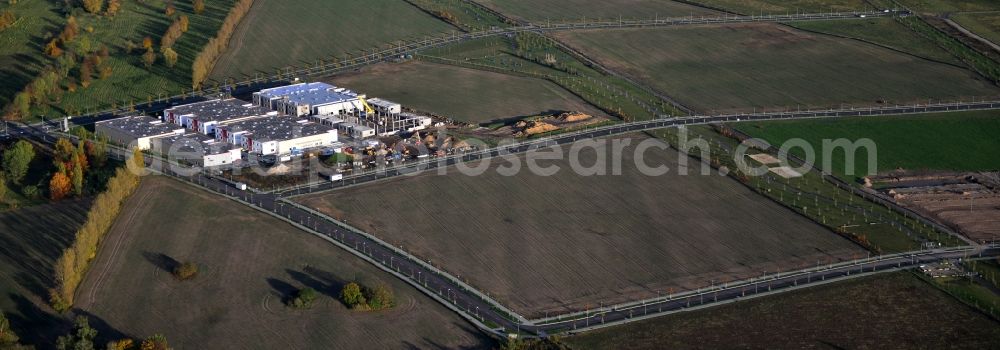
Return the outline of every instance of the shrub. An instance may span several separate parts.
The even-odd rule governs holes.
[[[178,266],[174,269],[173,274],[177,279],[182,280],[186,280],[194,278],[198,272],[198,268],[196,264],[191,262],[184,262]]]
[[[361,287],[357,283],[351,282],[344,286],[342,290],[340,295],[342,302],[346,304],[349,308],[356,308],[367,305],[367,302],[362,292]]]
[[[288,303],[289,306],[295,308],[307,308],[311,307],[317,298],[317,294],[315,290],[311,288],[305,287],[307,288],[300,289],[292,299]]]

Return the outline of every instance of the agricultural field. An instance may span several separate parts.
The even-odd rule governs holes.
[[[933,62],[871,44],[801,31],[775,24],[719,25],[648,29],[559,33],[558,37],[612,69],[633,77],[701,112],[747,110],[766,108],[827,107],[845,104],[871,105],[880,100],[891,103],[924,101],[928,98],[949,99],[1000,94],[999,89],[970,71],[950,65]]]
[[[642,159],[651,167],[666,165],[672,169],[664,176],[643,175],[635,164],[634,146],[646,138],[635,134],[621,156],[621,175],[581,176],[571,169],[569,160],[540,160],[540,166],[556,165],[562,169],[552,176],[533,175],[523,163],[520,173],[508,177],[497,172],[497,168],[510,166],[506,160],[496,160],[482,175],[468,176],[451,167],[446,177],[431,173],[301,198],[300,202],[398,245],[461,278],[520,313],[530,317],[655,296],[661,293],[705,287],[717,283],[851,257],[864,252],[848,240],[758,195],[737,182],[717,174],[700,175],[700,163],[681,165],[678,152],[653,148]],[[597,151],[580,152],[580,165],[591,166],[597,161]],[[680,166],[691,168],[691,175],[679,175]]]
[[[926,348],[958,348],[981,349],[994,347],[1000,340],[1000,323],[974,310],[906,272],[900,272],[869,277],[721,306],[714,308],[671,315],[623,326],[611,327],[567,338],[562,341],[575,350],[617,348],[640,349],[684,348],[696,343],[698,348],[770,348],[778,344],[787,348],[827,348],[852,349],[889,347],[903,349]]]
[[[334,76],[330,83],[365,93],[370,96],[387,98],[412,108],[451,118],[457,121],[472,123],[482,123],[498,119],[536,115],[558,111],[576,111],[603,116],[602,112],[555,84],[543,80],[439,64],[412,61],[400,64],[384,64],[365,69],[357,73]]]
[[[672,1],[652,0],[614,0],[608,1],[576,0],[486,0],[480,3],[506,15],[516,18],[542,23],[547,20],[558,21],[572,21],[619,18],[619,16],[628,19],[636,18],[645,19],[672,17],[695,16],[718,14],[708,9]]]
[[[216,80],[231,78],[239,81],[258,73],[269,76],[286,67],[316,64],[316,60],[343,59],[347,54],[358,55],[364,50],[384,47],[399,40],[422,38],[428,35],[437,35],[457,29],[403,1],[387,0],[358,0],[336,1],[317,0],[299,1],[294,7],[281,0],[258,0],[251,11],[238,27],[227,51],[220,59],[210,77]]]
[[[78,228],[83,224],[92,201],[88,198],[71,200],[4,211],[0,211],[0,252],[0,310],[10,319],[14,329],[26,343],[38,344],[42,341],[52,341],[65,321],[54,313],[48,306],[48,288],[52,287],[54,279],[53,267],[62,250],[69,246]]]
[[[862,176],[870,170],[885,172],[900,168],[914,170],[991,171],[1000,170],[1000,154],[982,151],[1000,149],[1000,140],[995,137],[1000,131],[1000,112],[992,111],[885,117],[871,117],[759,123],[749,122],[735,124],[735,128],[777,146],[793,138],[804,139],[817,150],[817,164],[823,165],[824,158],[820,151],[824,139],[834,140],[844,138],[853,141],[865,138],[872,139],[877,147],[878,169],[868,169],[868,162],[863,150],[858,152],[855,164],[855,176]],[[832,157],[832,173],[854,180],[854,176],[845,176],[845,153],[839,149]]]
[[[889,18],[872,18],[864,20],[840,20],[791,22],[786,25],[804,30],[836,36],[851,38],[883,46],[919,57],[964,67],[964,63],[932,41],[913,33],[910,29],[893,19]]]
[[[932,13],[936,14],[945,13],[964,12],[995,11],[1000,10],[1000,6],[994,0],[895,0],[911,10],[922,13]]]
[[[90,316],[92,323],[104,336],[164,334],[174,348],[469,348],[491,347],[489,340],[455,314],[403,283],[335,246],[264,214],[174,180],[160,177],[147,177],[137,192],[127,202],[78,293],[76,313]],[[396,306],[390,310],[368,313],[349,310],[336,299],[340,289],[348,280],[370,285],[386,283],[396,295]],[[313,287],[320,296],[310,309],[292,309],[282,304],[297,288]],[[200,267],[194,280],[179,281],[169,272],[178,262],[194,262]]]
[[[801,12],[810,13],[826,12],[857,11],[871,9],[871,6],[864,0],[693,0],[693,2],[712,7],[747,15],[756,14],[780,14]]]
[[[158,53],[160,39],[173,20],[165,15],[166,0],[152,0],[143,2],[123,1],[120,10],[113,18],[89,14],[81,9],[72,10],[81,32],[71,45],[87,52],[97,52],[102,45],[108,47],[109,55],[104,64],[111,68],[111,76],[99,80],[96,68],[92,84],[84,88],[79,80],[79,67],[70,70],[70,79],[61,80],[62,96],[32,110],[34,116],[47,116],[76,115],[105,108],[145,102],[151,98],[175,94],[191,87],[191,69],[193,60],[210,38],[215,35],[231,6],[231,2],[206,2],[205,11],[199,15],[194,14],[189,1],[175,2],[176,16],[185,15],[189,18],[189,30],[183,34],[172,48],[179,54],[175,67],[167,67],[162,55],[158,55],[157,61],[150,69],[145,67],[141,57],[143,48],[127,53],[127,41],[140,46],[145,36],[151,37]],[[21,18],[15,26],[0,33],[0,38],[11,45],[0,49],[4,69],[23,66],[27,71],[10,75],[18,78],[3,81],[3,101],[7,101],[46,65],[55,65],[55,60],[45,55],[42,48],[49,39],[43,33],[50,37],[58,35],[66,23],[61,5],[43,5],[55,1],[47,0],[29,0],[8,6]],[[74,92],[70,87],[70,80],[76,87]]]
[[[952,15],[951,19],[966,29],[995,44],[1000,45],[1000,12],[991,12],[987,13],[967,13]]]

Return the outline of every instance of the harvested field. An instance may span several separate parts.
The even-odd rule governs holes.
[[[92,201],[87,198],[33,206],[0,212],[0,287],[0,309],[9,319],[15,332],[21,337],[24,343],[39,345],[49,344],[60,331],[64,320],[55,314],[47,305],[48,289],[53,286],[54,274],[53,267],[62,250],[69,246],[76,232],[85,220]]]
[[[995,11],[1000,10],[1000,4],[993,0],[898,0],[901,4],[917,12],[932,13],[972,12],[977,11]]]
[[[281,0],[257,0],[251,11],[238,27],[227,51],[220,59],[211,75],[212,79],[219,80],[229,78],[240,80],[258,73],[273,75],[277,69],[293,66],[313,65],[320,59],[328,60],[333,57],[343,59],[346,54],[359,55],[361,51],[384,47],[399,40],[421,38],[454,30],[452,26],[436,19],[403,1],[385,0],[351,0],[339,1],[317,0],[300,0],[293,5]]]
[[[487,0],[479,2],[506,15],[521,19],[540,22],[548,20],[557,21],[565,20],[572,21],[619,18],[619,16],[628,19],[634,18],[645,19],[673,17],[709,15],[717,12],[708,9],[672,1],[654,0],[611,0],[607,1],[597,0]]]
[[[704,112],[774,107],[826,107],[844,104],[871,105],[881,100],[891,103],[903,103],[936,99],[957,99],[961,97],[997,95],[1000,90],[970,71],[950,65],[926,60],[871,44],[801,31],[776,24],[756,24],[695,26],[654,29],[567,32],[556,34],[571,45],[613,69],[642,81],[691,107]]]
[[[497,119],[545,114],[562,111],[578,111],[597,116],[607,115],[552,82],[531,78],[521,77],[466,68],[422,62],[408,62],[401,64],[384,64],[363,70],[358,73],[334,77],[331,83],[365,93],[374,97],[383,97],[400,103],[407,107],[451,118],[457,121],[472,123],[482,123]]]
[[[893,18],[870,18],[865,20],[853,19],[791,22],[786,25],[804,30],[860,40],[879,45],[920,57],[964,67],[964,63],[933,41],[914,33],[907,27]]]
[[[147,177],[113,227],[78,294],[78,311],[89,316],[104,336],[164,334],[176,349],[328,348],[333,349],[388,348],[457,348],[490,346],[487,340],[457,315],[420,294],[409,286],[335,246],[271,217],[220,197],[167,178]],[[387,283],[396,295],[397,306],[387,311],[367,313],[351,311],[335,299],[344,283],[356,279],[365,284]],[[290,309],[281,301],[303,286],[316,289],[320,297],[310,309]],[[194,261],[200,268],[194,280],[179,282],[169,272],[176,263]]]
[[[896,273],[869,277],[721,306],[714,308],[672,315],[622,326],[607,328],[564,339],[573,349],[626,349],[701,348],[708,349],[731,348],[774,348],[777,343],[779,348],[892,349],[980,349],[993,348],[1000,340],[1000,323],[972,309],[908,273]]]
[[[534,175],[522,164],[522,172],[514,176],[499,175],[495,168],[510,165],[497,159],[483,175],[469,176],[455,172],[445,177],[429,173],[385,183],[376,183],[299,199],[302,203],[333,215],[422,257],[469,282],[520,313],[535,316],[654,296],[658,293],[703,287],[711,283],[744,278],[843,258],[862,252],[855,245],[809,220],[755,194],[734,180],[716,175],[678,175],[678,154],[671,150],[650,149],[643,158],[650,168],[667,164],[672,172],[663,176],[645,176],[635,167],[634,146],[646,138],[636,135],[622,154],[622,176],[581,176],[572,171],[567,160],[539,161],[541,166],[557,165],[562,169],[553,176]],[[580,152],[580,165],[595,165],[596,151]],[[688,164],[696,174],[701,164]]]
[[[693,0],[693,2],[743,14],[779,14],[801,12],[809,12],[852,11],[869,9],[872,7],[864,0]]]

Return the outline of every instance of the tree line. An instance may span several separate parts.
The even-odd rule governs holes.
[[[55,270],[55,287],[50,290],[50,302],[53,308],[61,312],[72,306],[77,288],[82,281],[91,261],[96,255],[99,244],[119,213],[126,198],[131,195],[138,186],[140,178],[135,169],[142,169],[144,165],[144,157],[140,150],[136,149],[124,167],[117,169],[114,176],[107,183],[106,190],[97,196],[84,224],[77,232],[71,246],[64,250],[56,263]]]
[[[254,0],[237,0],[222,24],[215,37],[210,39],[199,54],[196,56],[192,65],[192,88],[198,89],[206,79],[218,59],[228,46],[229,41],[237,26],[240,22],[250,10]]]
[[[99,348],[95,343],[98,336],[98,331],[90,326],[88,318],[79,315],[74,321],[73,326],[67,334],[56,338],[56,350],[93,350]],[[109,341],[104,349],[111,350],[171,350],[167,338],[161,334],[155,334],[144,339],[140,342],[130,338],[126,338]],[[0,349],[7,350],[26,350],[33,349],[33,347],[21,344],[18,336],[11,330],[9,320],[0,312]]]

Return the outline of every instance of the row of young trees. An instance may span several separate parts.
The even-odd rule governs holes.
[[[8,120],[19,120],[30,116],[32,106],[43,106],[50,102],[60,102],[64,93],[63,88],[71,92],[76,91],[78,86],[89,87],[95,74],[101,79],[105,79],[111,76],[112,72],[109,62],[110,51],[105,45],[96,46],[87,38],[79,36],[79,25],[74,17],[70,15],[61,33],[46,44],[43,49],[44,53],[55,60],[54,64],[50,64],[43,68],[37,77],[24,87],[22,91],[16,94],[4,110],[3,117]],[[70,76],[76,71],[78,75],[77,80]]]
[[[80,316],[74,320],[74,324],[68,334],[58,337],[56,341],[56,350],[77,350],[84,349],[91,350],[98,349],[95,340],[98,335],[98,331],[89,325],[89,321],[86,317]],[[128,338],[121,339],[108,342],[105,349],[110,350],[170,350],[167,338],[160,334],[156,334],[145,339],[137,344],[135,340]],[[3,313],[0,313],[0,349],[7,350],[23,350],[34,349],[30,346],[19,344],[20,339],[13,331],[8,320]]]
[[[66,249],[57,261],[55,268],[56,286],[50,290],[50,303],[56,310],[65,311],[73,304],[75,292],[88,268],[91,261],[96,255],[97,249],[104,235],[110,227],[120,210],[123,202],[137,188],[140,179],[137,169],[142,169],[144,165],[143,154],[137,148],[124,168],[119,168],[106,185],[106,190],[97,196],[84,224],[77,232],[71,246]]]
[[[237,0],[236,2],[224,20],[222,25],[214,38],[210,39],[200,53],[196,56],[192,65],[192,88],[199,88],[206,79],[211,70],[218,59],[228,46],[229,41],[239,23],[250,10],[254,0]]]

